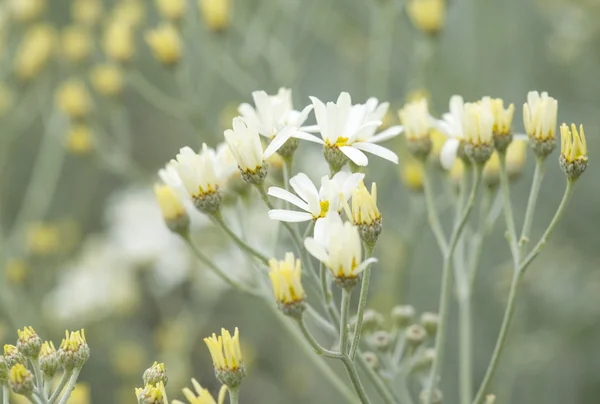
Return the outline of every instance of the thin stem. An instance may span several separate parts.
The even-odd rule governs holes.
[[[520,239],[519,242],[519,255],[521,256],[525,254],[527,242],[528,244],[533,222],[534,214],[540,189],[544,174],[545,169],[544,165],[545,161],[543,158],[536,158],[536,166],[533,179],[529,197],[525,217]]]
[[[342,362],[349,376],[353,386],[362,404],[366,404],[370,403],[370,402],[366,394],[358,375],[356,368],[354,364],[350,358],[346,356],[342,357]]]
[[[329,286],[329,283],[327,277],[327,269],[321,261],[319,269],[319,274],[322,296],[322,298],[326,307],[329,307],[331,304],[333,296]],[[333,323],[334,318],[330,315],[330,319]],[[328,311],[329,314],[329,310]]]
[[[269,259],[264,255],[258,251],[248,244],[238,236],[233,231],[225,222],[222,217],[220,213],[212,216],[214,220],[231,238],[242,250],[260,260],[264,265],[268,265]]]
[[[239,387],[233,388],[229,387],[228,389],[229,395],[229,400],[230,404],[238,404],[239,400]]]
[[[507,230],[507,236],[511,251],[514,263],[518,263],[520,254],[512,209],[510,197],[510,191],[506,163],[506,152],[499,152],[500,170],[500,180],[503,198],[504,213]],[[530,201],[537,198],[537,195],[534,199],[530,197]],[[529,211],[529,205],[528,207],[528,213]],[[531,213],[529,216],[533,216]],[[538,171],[536,167],[536,172]]]
[[[3,400],[3,404],[9,404],[9,396],[10,394],[8,386],[5,384],[3,384],[2,387]]]
[[[473,389],[472,377],[473,373],[472,368],[472,321],[471,298],[471,293],[460,298],[459,303],[459,381],[460,403],[465,404],[470,404],[472,399]]]
[[[429,223],[440,249],[444,254],[447,249],[447,243],[439,218],[433,195],[432,185],[426,162],[423,160],[423,180],[425,200],[427,208]]]
[[[350,301],[351,291],[347,289],[342,289],[342,297],[340,307],[340,313],[341,311],[340,320],[340,345],[339,349],[342,354],[346,354],[348,349],[347,345],[348,337],[348,322]]]
[[[75,368],[72,373],[68,383],[64,394],[59,402],[59,404],[66,404],[68,401],[77,381],[79,374],[81,370],[80,368]]]
[[[369,366],[359,350],[357,358],[362,370],[366,373],[367,376],[378,392],[386,404],[396,404],[397,401],[388,387],[377,373]]]
[[[535,247],[524,261],[515,269],[512,280],[506,308],[497,341],[485,375],[477,394],[474,403],[478,404],[483,402],[486,393],[497,369],[501,355],[505,347],[508,334],[513,318],[518,290],[519,285],[525,271],[529,265],[543,249],[554,229],[564,213],[571,197],[573,192],[574,180],[568,180],[563,198],[551,222],[541,238]]]
[[[302,318],[297,320],[298,325],[303,335],[307,341],[318,355],[320,355],[331,358],[340,359],[342,358],[342,354],[327,349],[320,345],[320,344],[309,331],[304,320]]]
[[[467,204],[460,218],[456,223],[450,239],[450,243],[444,257],[442,280],[442,287],[440,301],[439,311],[440,320],[435,345],[436,355],[433,362],[429,378],[429,393],[427,396],[426,404],[431,404],[434,390],[438,381],[443,361],[446,335],[449,310],[451,298],[452,284],[452,261],[454,250],[471,213],[478,192],[481,184],[483,165],[480,164],[475,166],[474,173],[475,179]]]
[[[62,376],[56,389],[50,397],[48,401],[52,404],[57,400],[68,381],[71,375],[72,371],[64,371],[63,375]]]
[[[349,356],[352,361],[354,360],[361,337],[364,313],[365,312],[368,295],[369,282],[371,273],[371,264],[364,271],[362,275],[362,279],[357,312],[357,320],[353,338],[350,349]],[[366,259],[372,257],[374,246],[365,245]]]
[[[128,76],[129,83],[134,87],[143,98],[159,110],[167,114],[180,119],[187,120],[186,111],[187,105],[179,100],[173,98],[165,94],[151,83],[140,73],[132,70]]]

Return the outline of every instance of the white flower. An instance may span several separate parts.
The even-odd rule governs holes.
[[[463,129],[464,141],[475,146],[486,145],[491,145],[493,142],[493,136],[494,118],[489,96],[476,103],[468,103],[464,104]]]
[[[463,129],[464,107],[464,102],[462,97],[458,95],[453,95],[450,100],[449,106],[450,112],[443,114],[442,119],[436,122],[436,125],[440,131],[448,137],[448,139],[443,146],[440,153],[440,163],[447,171],[453,167],[457,152],[461,141],[464,140]]]
[[[403,129],[399,126],[393,126],[375,135],[377,127],[381,125],[381,121],[389,107],[388,103],[379,104],[377,98],[371,98],[364,104],[352,105],[350,95],[342,91],[336,103],[330,102],[326,105],[316,97],[310,97],[314,107],[315,114],[321,137],[307,135],[304,139],[323,144],[327,147],[333,147],[337,148],[354,163],[360,166],[368,165],[368,159],[363,151],[373,154],[398,164],[398,156],[388,149],[378,145],[376,143],[389,139],[398,135]]]
[[[419,140],[429,137],[431,129],[433,125],[433,119],[429,113],[427,100],[423,98],[420,100],[408,103],[404,108],[400,110],[398,114],[403,126],[406,138],[409,140]]]
[[[183,147],[177,155],[175,159],[170,161],[164,170],[159,171],[159,175],[164,182],[180,193],[183,187],[187,193],[187,197],[200,198],[207,194],[217,192],[222,179],[219,167],[216,163],[216,155],[214,150],[203,144],[201,153],[198,154],[188,147]]]
[[[274,153],[291,137],[296,137],[302,139],[311,136],[302,131],[308,128],[302,127],[313,107],[312,105],[305,107],[301,112],[293,109],[292,98],[292,94],[290,89],[280,88],[277,94],[270,96],[264,91],[256,91],[252,93],[254,101],[255,107],[247,103],[243,103],[239,106],[238,111],[249,125],[255,126],[259,134],[271,140],[271,142],[265,151],[265,156],[268,157]]]
[[[224,181],[239,177],[240,175],[236,159],[227,143],[223,142],[217,145],[216,150],[216,164],[219,170],[220,176]]]
[[[558,107],[557,100],[549,96],[547,92],[543,92],[541,95],[536,91],[528,92],[527,101],[523,106],[523,117],[525,129],[529,137],[538,139],[542,141],[555,138],[555,134],[557,123],[557,109]]]
[[[314,238],[306,238],[304,244],[309,253],[325,264],[335,277],[340,278],[355,278],[370,264],[377,261],[375,258],[370,258],[362,262],[362,246],[360,236],[357,228],[349,222],[343,222],[340,216],[337,212],[331,212],[324,220],[324,231],[318,235],[316,233]]]
[[[290,179],[290,184],[298,196],[284,189],[276,187],[270,187],[268,191],[269,195],[286,201],[305,211],[303,212],[290,210],[274,209],[269,211],[269,217],[274,220],[290,222],[299,222],[313,220],[320,222],[318,219],[324,218],[330,212],[338,212],[342,207],[344,202],[348,201],[352,194],[364,177],[364,174],[360,173],[353,174],[346,172],[338,172],[331,179],[327,176],[322,176],[320,189],[319,191],[306,174],[300,173]]]
[[[233,129],[229,129],[224,132],[225,139],[237,163],[239,169],[245,172],[249,172],[254,173],[260,169],[263,165],[264,159],[270,157],[264,154],[260,138],[256,129],[253,125],[249,125],[244,119],[240,117],[233,118]]]

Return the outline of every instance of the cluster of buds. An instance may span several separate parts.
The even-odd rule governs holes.
[[[66,331],[66,337],[63,339],[58,352],[59,363],[68,371],[69,370],[81,368],[90,357],[90,350],[85,338],[84,330],[83,329],[79,331],[71,331],[73,332]]]
[[[213,333],[213,335],[204,339],[212,358],[216,377],[222,383],[230,388],[238,388],[246,374],[246,368],[244,363],[240,346],[238,329],[236,327],[233,338],[228,330],[222,329],[219,336]]]
[[[305,300],[306,296],[302,285],[301,278],[302,272],[300,259],[294,259],[293,253],[287,253],[284,260],[280,261],[272,258],[269,262],[270,269],[269,276],[271,280],[276,301],[281,311],[286,315],[295,318],[300,318],[306,308]]]

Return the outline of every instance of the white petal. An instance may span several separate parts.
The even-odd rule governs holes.
[[[403,126],[397,125],[398,126],[393,126],[380,132],[369,139],[370,143],[378,143],[392,138],[398,135],[404,131],[404,130]]]
[[[377,259],[373,257],[371,257],[361,263],[354,271],[355,274],[357,274],[361,272],[367,268],[367,266],[371,265],[373,263],[377,262]]]
[[[306,211],[309,211],[309,208],[307,204],[295,195],[284,189],[277,187],[270,187],[268,190],[268,195],[281,199],[290,203]]]
[[[310,213],[278,209],[273,209],[268,212],[269,219],[287,222],[302,222],[312,220],[313,216]]]
[[[289,183],[299,197],[306,201],[309,207],[309,211],[315,215],[319,215],[320,211],[319,195],[318,191],[316,187],[306,174],[300,173],[290,179]]]
[[[395,153],[388,149],[382,146],[376,144],[364,142],[353,143],[353,147],[365,151],[383,158],[396,164],[398,164],[398,157]]]
[[[513,133],[513,140],[518,141],[528,141],[529,139],[528,135],[526,134],[519,133],[515,133],[514,135]]]
[[[360,166],[366,166],[368,163],[368,159],[366,155],[362,152],[356,148],[348,146],[343,146],[339,148],[351,161]]]
[[[313,109],[313,105],[309,105],[304,108],[296,118],[296,120],[294,123],[295,126],[300,126],[305,122],[308,117],[308,116]]]
[[[327,221],[323,218],[318,218],[315,223],[314,228],[314,237],[315,241],[321,245],[326,245],[327,241],[326,242],[328,235]]]
[[[315,133],[319,132],[320,130],[320,129],[319,125],[310,125],[306,126],[303,126],[299,129],[306,132]]]
[[[452,138],[446,141],[443,146],[440,152],[440,160],[441,164],[444,169],[449,170],[453,167],[454,163],[460,143],[458,139]]]
[[[324,142],[321,138],[306,132],[299,130],[298,130],[294,132],[292,136],[295,138],[321,144],[324,144]]]
[[[309,237],[304,240],[304,245],[307,251],[321,262],[326,263],[329,261],[329,257],[324,247],[320,244],[313,238]]]
[[[267,159],[273,154],[280,148],[281,148],[286,141],[290,138],[295,130],[295,128],[291,127],[285,127],[276,135],[265,150],[264,153],[264,159]]]

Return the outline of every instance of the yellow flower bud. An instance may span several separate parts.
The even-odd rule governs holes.
[[[115,6],[112,13],[112,17],[114,21],[118,21],[125,24],[129,25],[134,28],[139,26],[144,20],[146,11],[143,2],[139,0],[120,0]]]
[[[86,341],[84,329],[70,332],[67,329],[66,336],[62,341],[58,353],[60,363],[68,370],[75,368],[81,368],[89,358],[90,354],[90,350]]]
[[[187,231],[189,224],[189,216],[180,198],[172,187],[166,185],[156,184],[154,187],[154,192],[164,218],[166,224],[172,231],[177,232]]]
[[[109,58],[122,63],[129,62],[134,53],[135,45],[132,26],[128,23],[117,20],[110,22],[106,27],[103,36],[103,50]]]
[[[272,258],[269,262],[270,269],[269,276],[271,280],[276,301],[277,301],[285,315],[291,315],[300,316],[305,307],[299,304],[304,302],[305,294],[301,281],[302,270],[301,269],[301,263],[299,259],[294,259],[293,253],[286,253],[284,260],[280,261]]]
[[[38,20],[45,10],[46,6],[46,0],[13,0],[9,1],[9,5],[12,17],[18,22],[22,23],[26,23]]]
[[[225,30],[228,26],[230,21],[231,9],[230,0],[198,0],[202,20],[210,31],[220,31]]]
[[[56,95],[56,101],[59,109],[71,118],[78,119],[85,117],[91,111],[92,105],[91,99],[83,82],[76,79],[72,79],[62,83],[58,89]]]
[[[409,158],[411,159],[404,159],[401,168],[401,177],[403,182],[406,187],[412,190],[417,191],[423,191],[423,183],[424,175],[422,165],[420,162],[415,159]]]
[[[55,32],[52,27],[46,24],[38,24],[27,30],[19,46],[14,64],[14,68],[19,79],[26,81],[31,79],[38,75],[44,68],[50,59],[52,55],[53,48],[55,40]]]
[[[158,10],[163,17],[171,21],[176,22],[180,20],[184,14],[186,10],[187,6],[186,0],[155,0]]]
[[[586,139],[584,133],[583,127],[581,124],[578,131],[576,125],[572,124],[570,129],[566,124],[563,123],[560,128],[561,134],[561,154],[559,160],[561,168],[571,180],[575,180],[586,170],[588,162],[588,156]]]
[[[102,0],[74,0],[71,4],[71,13],[72,19],[76,22],[85,26],[92,26],[96,24],[100,19],[103,11],[102,6]]]
[[[19,363],[15,365],[10,369],[9,380],[9,384],[11,388],[15,393],[27,396],[29,396],[32,394],[34,387],[34,378],[32,374],[24,365]]]
[[[61,43],[62,47],[61,49],[62,53],[69,62],[76,63],[80,63],[90,56],[92,49],[92,39],[88,30],[81,26],[74,25],[66,28],[62,31]]]
[[[48,223],[33,223],[27,227],[27,237],[28,249],[32,254],[41,255],[49,254],[57,251],[60,246],[60,233],[57,227]]]
[[[228,331],[222,328],[220,337],[213,333],[213,335],[204,339],[212,358],[217,378],[224,384],[230,387],[238,387],[245,375],[245,367],[240,347],[239,336],[239,332],[236,327],[233,338]]]
[[[171,24],[163,24],[157,28],[146,33],[145,39],[157,60],[167,65],[172,65],[177,63],[181,59],[182,48],[180,36],[176,29]]]
[[[75,124],[70,127],[67,135],[66,144],[67,149],[74,154],[86,154],[90,152],[93,148],[93,134],[91,130],[88,126],[81,124]]]
[[[438,33],[444,26],[446,14],[446,9],[445,0],[409,0],[407,6],[407,11],[410,18],[415,27],[427,34],[434,35]]]
[[[90,80],[93,87],[98,93],[104,96],[111,97],[117,96],[122,92],[124,81],[123,73],[117,65],[108,63],[106,64],[99,65],[93,68],[90,74]]]

